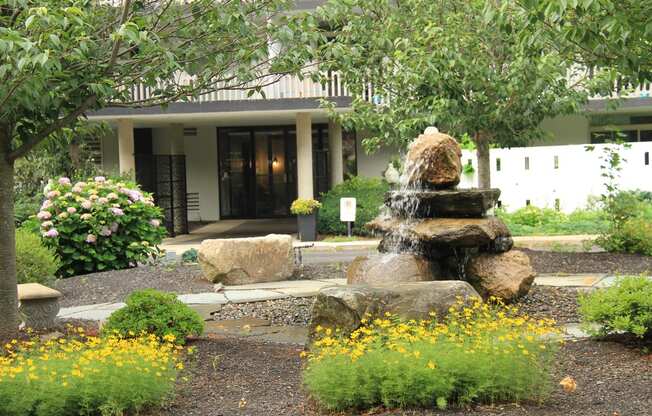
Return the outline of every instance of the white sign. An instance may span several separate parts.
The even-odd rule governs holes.
[[[356,198],[340,198],[340,220],[343,222],[355,222],[356,214]]]

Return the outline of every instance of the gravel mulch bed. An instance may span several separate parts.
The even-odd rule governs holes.
[[[524,252],[528,254],[535,270],[539,273],[598,273],[621,274],[652,274],[652,256],[647,256],[632,254],[625,254],[602,252],[595,253],[575,252],[561,252],[539,251],[527,249],[520,249]]]
[[[554,318],[559,324],[574,323],[580,322],[577,299],[579,294],[586,290],[584,289],[561,287],[533,286],[528,294],[523,297],[514,305],[518,307],[520,313],[525,314],[538,319],[545,318]]]
[[[110,271],[77,276],[59,280],[55,283],[54,288],[62,292],[63,296],[60,300],[61,307],[114,302],[121,302],[133,291],[149,288],[181,294],[209,292],[213,291],[213,284],[202,279],[199,267],[195,265],[185,265],[172,264],[168,265],[144,266],[130,269]]]
[[[241,319],[246,317],[261,319],[269,321],[271,325],[292,325],[307,326],[310,318],[310,311],[315,297],[302,297],[300,298],[289,298],[249,303],[227,304],[222,306],[221,309],[213,314],[213,320]]]
[[[317,415],[322,414],[305,395],[302,388],[299,349],[277,344],[267,344],[241,339],[209,339],[195,342],[198,351],[190,368],[189,382],[180,382],[176,398],[162,409],[152,410],[148,415],[224,416],[241,414],[250,416]],[[551,397],[543,404],[536,404],[483,406],[445,411],[392,411],[377,409],[362,414],[369,415],[455,416],[482,415],[585,416],[589,415],[622,416],[648,416],[652,407],[652,360],[638,350],[616,343],[584,340],[565,344],[558,356],[558,365],[554,372],[554,381],[569,375],[575,379],[578,387],[574,393],[565,393],[557,386]]]

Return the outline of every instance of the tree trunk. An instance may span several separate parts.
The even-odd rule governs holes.
[[[0,340],[6,340],[14,337],[17,332],[19,320],[18,312],[15,238],[14,209],[13,195],[14,189],[14,162],[10,161],[8,155],[10,150],[11,134],[8,125],[0,125]]]
[[[475,139],[478,168],[478,187],[481,189],[487,189],[491,188],[491,172],[490,149],[489,141],[486,136],[480,134],[476,134]]]

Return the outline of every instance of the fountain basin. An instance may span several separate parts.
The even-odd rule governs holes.
[[[483,217],[488,210],[494,207],[500,195],[500,189],[468,189],[395,191],[388,192],[385,200],[386,204],[394,215],[402,217],[415,218],[450,217],[464,218]]]

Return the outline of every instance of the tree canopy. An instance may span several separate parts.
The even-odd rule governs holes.
[[[191,0],[0,0],[0,317],[0,337],[15,330],[17,317],[13,212],[12,200],[14,163],[47,137],[73,125],[89,111],[112,106],[135,107],[162,105],[178,100],[188,100],[201,94],[228,89],[249,89],[254,91],[276,80],[280,74],[298,71],[310,55],[308,47],[317,35],[311,18],[296,18],[289,11],[291,0]],[[131,94],[136,87],[147,94]],[[270,53],[271,44],[277,53]]]
[[[545,41],[532,38],[526,45],[519,40],[529,29],[528,14],[511,2],[503,2],[496,6],[489,2],[474,0],[405,0],[398,2],[387,0],[331,0],[319,12],[322,19],[329,23],[332,39],[318,51],[323,70],[338,71],[353,96],[353,112],[337,114],[345,125],[370,132],[371,137],[364,140],[368,150],[383,145],[404,146],[427,126],[432,125],[457,137],[468,134],[478,147],[480,186],[489,187],[489,145],[520,146],[545,137],[539,125],[545,118],[580,111],[589,93],[585,88],[586,72],[572,66],[572,62]]]
[[[570,51],[576,60],[583,62],[587,66],[592,66],[615,69],[621,75],[633,82],[651,81],[652,75],[652,1],[648,0],[519,0],[518,4],[528,12],[532,23],[535,27],[530,34],[534,37],[550,37],[560,50]]]

